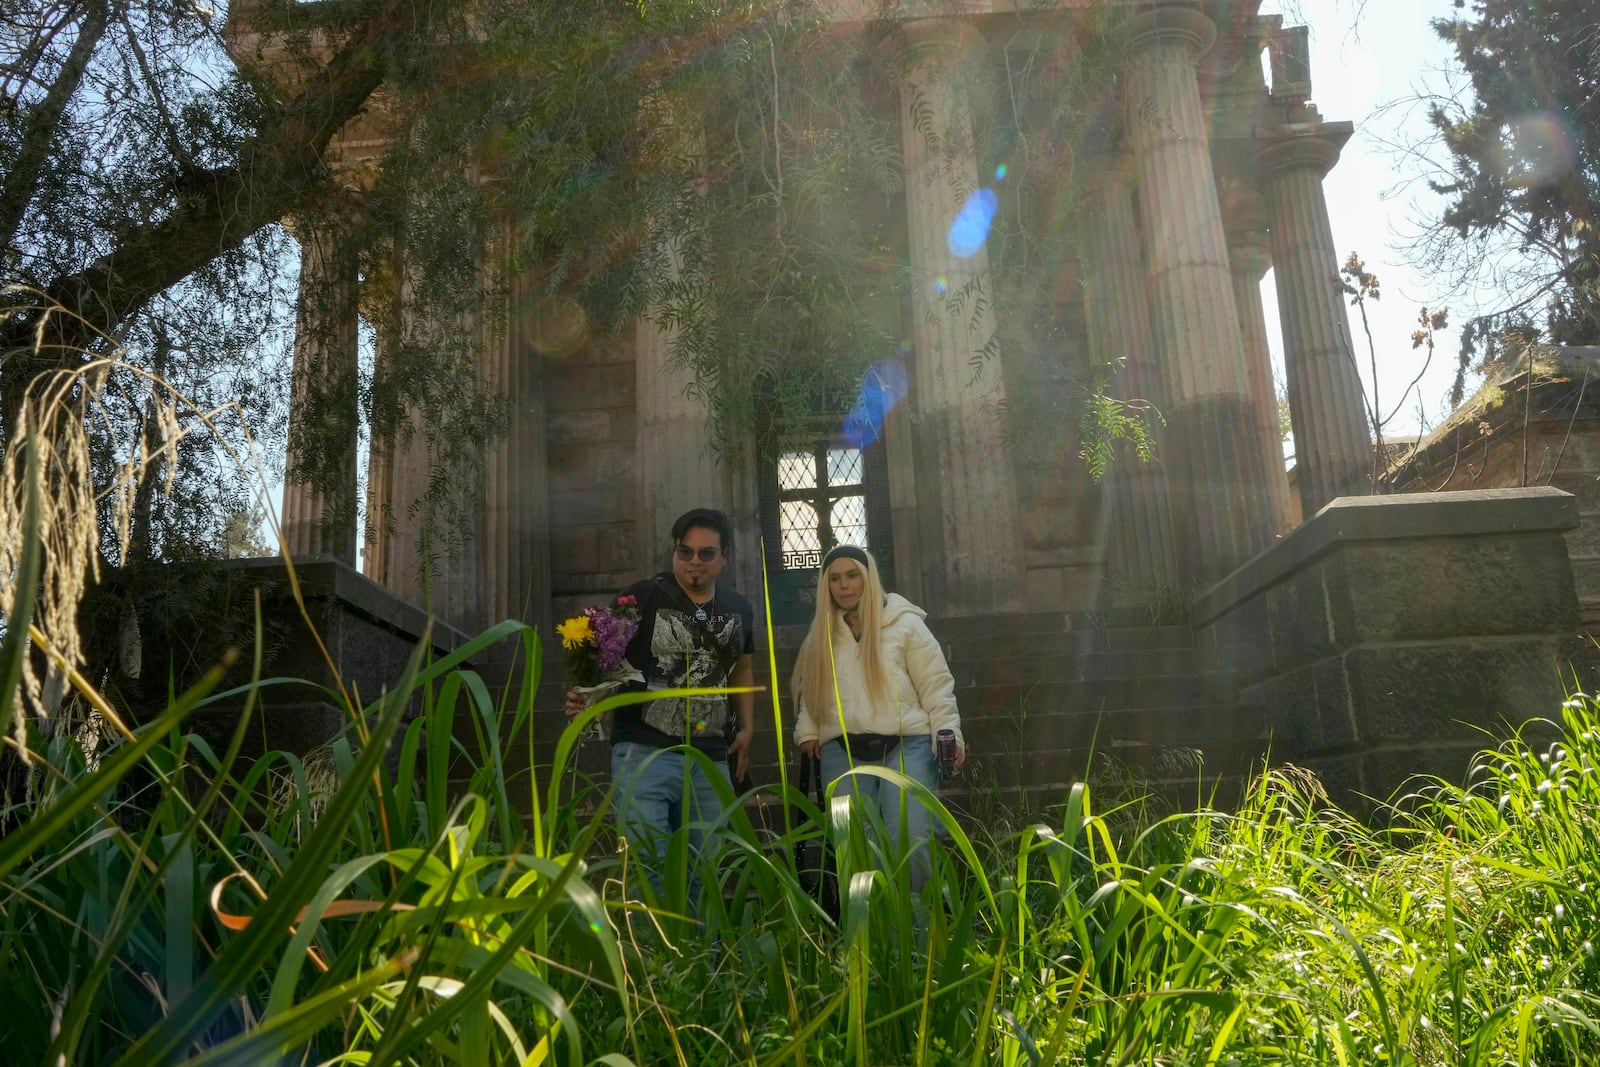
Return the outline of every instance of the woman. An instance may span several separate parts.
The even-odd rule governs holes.
[[[906,841],[900,841],[902,789],[877,776],[847,774],[852,766],[875,765],[892,768],[936,791],[939,778],[936,737],[941,728],[955,732],[955,767],[965,762],[964,741],[954,695],[954,681],[940,647],[924,622],[925,612],[896,594],[884,594],[874,558],[863,549],[841,544],[827,554],[821,567],[814,619],[800,650],[792,682],[799,709],[794,737],[801,750],[819,761],[825,782],[841,781],[836,792],[876,804],[897,854],[902,846],[911,851],[911,886],[919,891],[927,875],[926,844],[932,833],[931,816],[921,804],[906,796],[904,819]]]

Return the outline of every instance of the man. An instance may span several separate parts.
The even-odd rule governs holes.
[[[754,693],[667,698],[616,709],[612,724],[612,780],[617,785],[616,805],[618,828],[631,844],[648,846],[655,860],[648,872],[652,885],[661,890],[660,868],[669,835],[689,825],[691,855],[699,855],[701,834],[693,825],[716,817],[722,805],[701,763],[672,748],[687,745],[709,757],[726,783],[731,762],[735,780],[745,777],[754,730]],[[732,547],[732,525],[725,512],[699,507],[680,516],[672,526],[672,569],[630,586],[618,595],[636,597],[641,625],[627,648],[626,659],[644,675],[644,689],[751,687],[754,609],[737,591],[717,583]],[[572,718],[584,709],[582,696],[569,690],[565,713]],[[691,871],[688,888],[691,904],[697,896],[697,880]]]

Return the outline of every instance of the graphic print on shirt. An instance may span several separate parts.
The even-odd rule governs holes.
[[[711,615],[703,622],[683,611],[664,607],[657,610],[650,648],[658,666],[650,688],[725,687],[744,647],[741,617],[736,613]],[[680,741],[704,736],[723,737],[730,712],[726,695],[658,700],[648,705],[641,716],[645,724]]]

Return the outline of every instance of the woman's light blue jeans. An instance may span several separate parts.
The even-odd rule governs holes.
[[[908,854],[911,890],[919,893],[927,879],[930,867],[927,846],[932,836],[932,818],[924,805],[896,784],[872,775],[847,775],[851,765],[843,740],[836,738],[822,745],[820,751],[820,770],[827,784],[838,783],[833,796],[852,796],[856,802],[875,805],[887,830],[891,852],[898,857],[904,850]],[[894,770],[922,784],[937,796],[939,785],[939,773],[931,737],[909,734],[880,761],[866,761],[856,754],[855,766],[879,766]]]
[[[703,765],[675,749],[659,749],[639,742],[619,741],[612,744],[611,776],[617,787],[615,806],[617,826],[645,867],[645,874],[659,898],[663,895],[663,870],[671,834],[687,828],[689,853],[686,901],[691,910],[697,910],[701,889],[699,870],[702,858],[715,851],[715,838],[708,839],[704,827],[722,814],[722,802]],[[729,779],[726,761],[714,764],[725,784]]]

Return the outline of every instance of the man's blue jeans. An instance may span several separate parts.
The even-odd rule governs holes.
[[[842,739],[833,739],[820,747],[820,769],[826,783],[839,782],[833,796],[853,796],[857,802],[875,805],[887,829],[891,853],[900,856],[902,848],[909,852],[910,885],[913,892],[920,891],[931,869],[926,845],[932,838],[932,818],[923,804],[897,785],[876,776],[845,774],[852,767]],[[925,736],[907,736],[880,761],[865,761],[857,754],[855,766],[880,766],[895,770],[927,787],[937,796],[939,785],[939,772],[931,739]],[[903,819],[905,838],[900,837]]]
[[[636,742],[622,741],[612,743],[611,775],[617,787],[615,806],[618,829],[645,865],[645,873],[659,898],[663,895],[663,868],[670,835],[687,827],[689,860],[686,900],[691,910],[697,909],[700,891],[699,865],[702,857],[714,851],[716,840],[706,838],[705,825],[721,816],[722,802],[703,765],[676,749],[664,750]],[[728,781],[727,762],[714,763],[725,785]],[[687,799],[685,792],[685,774],[688,778]]]

